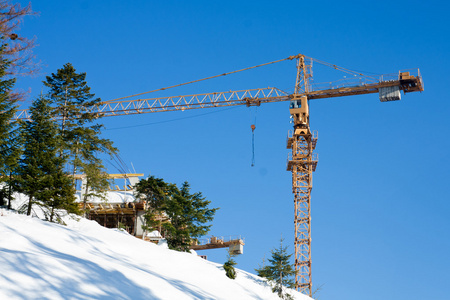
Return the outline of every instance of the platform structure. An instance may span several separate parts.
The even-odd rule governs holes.
[[[229,252],[236,255],[243,254],[244,239],[240,237],[218,237],[212,236],[211,238],[203,239],[198,242],[194,242],[189,248],[196,251],[201,250],[215,249],[224,248],[229,248]]]
[[[136,203],[130,202],[128,203],[87,203],[85,208],[84,203],[80,203],[80,209],[86,209],[86,219],[94,220],[101,225],[108,228],[123,228],[132,235],[139,235],[141,231],[140,228],[142,221],[142,216],[145,211],[145,203]]]

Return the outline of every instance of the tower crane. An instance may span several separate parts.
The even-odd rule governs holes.
[[[381,102],[400,100],[402,91],[405,93],[423,91],[423,82],[419,70],[409,71],[400,71],[396,74],[377,77],[369,76],[299,54],[280,60],[240,70],[222,74],[186,83],[187,84],[230,74],[262,66],[287,60],[296,60],[297,74],[294,92],[290,94],[274,87],[210,93],[129,100],[129,98],[143,95],[153,91],[102,102],[86,111],[103,117],[206,108],[233,106],[241,105],[256,106],[266,103],[289,101],[289,109],[293,123],[293,129],[288,132],[287,148],[292,150],[288,155],[287,170],[292,172],[292,191],[294,195],[295,253],[295,286],[298,291],[311,296],[312,292],[311,269],[311,211],[310,207],[312,184],[312,174],[315,170],[318,162],[317,155],[313,152],[317,142],[317,132],[310,131],[309,116],[309,100],[367,94],[378,93]],[[348,82],[318,88],[311,84],[313,62],[319,63],[350,74],[361,76],[358,83]],[[14,119],[26,119],[30,118],[28,110],[18,110]]]

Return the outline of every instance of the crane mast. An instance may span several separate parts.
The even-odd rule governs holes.
[[[296,289],[305,294],[312,295],[311,267],[311,206],[312,174],[315,170],[318,162],[317,155],[314,151],[317,141],[317,131],[310,131],[309,116],[309,100],[378,93],[381,102],[400,100],[402,91],[405,93],[423,91],[423,83],[419,70],[414,74],[408,71],[388,76],[383,75],[379,78],[372,77],[354,84],[345,83],[337,86],[330,85],[325,88],[313,88],[309,81],[312,77],[312,62],[314,61],[354,75],[364,75],[299,54],[277,61],[244,69],[245,70],[286,60],[296,59],[297,65],[297,73],[294,93],[290,94],[274,87],[255,89],[153,98],[125,100],[131,96],[100,103],[84,111],[103,117],[149,113],[242,105],[251,106],[257,106],[266,103],[290,101],[289,109],[294,129],[288,131],[287,148],[292,150],[288,155],[287,170],[292,172],[292,191],[294,195],[295,259],[295,267],[296,271],[295,284]],[[30,119],[29,110],[18,110],[13,119]],[[240,70],[194,81],[195,82],[241,71]]]
[[[311,76],[311,64],[307,66],[304,55],[297,58],[297,74],[295,91],[291,100],[289,109],[294,127],[288,134],[287,147],[292,150],[288,157],[287,170],[292,172],[292,191],[294,195],[294,218],[295,238],[294,242],[295,252],[295,288],[303,293],[311,295],[312,280],[311,279],[311,206],[312,174],[315,170],[317,165],[317,156],[313,154],[317,141],[317,133],[313,134],[310,129],[309,122],[309,109],[308,105],[309,79]]]

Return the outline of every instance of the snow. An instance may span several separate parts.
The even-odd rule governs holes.
[[[133,191],[106,191],[105,194],[105,198],[107,201],[99,197],[90,197],[88,202],[93,203],[122,203],[133,202],[136,200],[133,194]],[[12,203],[13,208],[18,208],[24,204],[28,202],[28,196],[16,192],[12,194],[14,199],[15,199]],[[79,190],[75,194],[76,202],[82,202],[82,194]]]
[[[150,232],[146,235],[149,237],[151,237],[162,238],[161,233],[160,235],[159,231],[155,230],[155,231]]]
[[[0,267],[0,299],[164,299],[280,299],[271,290],[264,280],[250,273],[237,269],[237,278],[233,280],[227,278],[221,264],[207,261],[192,253],[183,253],[167,249],[163,242],[161,246],[138,239],[121,230],[104,228],[95,222],[81,218],[77,220],[70,218],[65,219],[67,226],[57,224],[0,209]],[[295,300],[308,300],[312,299],[295,291],[290,291]]]
[[[135,198],[133,194],[133,191],[107,191],[105,194],[105,198],[108,199],[107,203],[119,203],[134,202]],[[103,203],[106,201],[105,200],[99,197],[90,197],[88,201],[88,202],[93,203]],[[75,195],[77,203],[78,202],[82,202],[82,193],[78,190]]]

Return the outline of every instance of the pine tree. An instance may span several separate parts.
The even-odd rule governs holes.
[[[229,251],[227,258],[227,260],[224,264],[223,267],[226,273],[226,276],[231,279],[235,279],[236,277],[236,271],[234,267],[237,263],[236,262],[233,258],[234,254],[233,256]]]
[[[4,205],[5,199],[8,199],[8,208],[11,207],[12,181],[12,176],[21,152],[20,151],[20,143],[17,131],[17,123],[12,120],[16,110],[17,95],[11,92],[15,82],[15,78],[6,78],[6,70],[10,67],[10,62],[4,58],[4,50],[7,45],[2,45],[0,48],[0,126],[0,179],[7,184],[0,186],[0,205]]]
[[[4,156],[5,162],[5,170],[7,174],[4,178],[5,185],[3,188],[3,193],[8,200],[7,208],[11,210],[11,203],[13,199],[13,191],[15,191],[15,187],[16,183],[15,177],[19,163],[20,156],[22,155],[23,144],[22,137],[20,133],[20,127],[17,127],[10,131],[9,138],[9,145],[6,149]]]
[[[24,123],[22,127],[22,132],[24,144],[24,152],[19,162],[19,166],[17,172],[17,180],[18,190],[28,196],[27,216],[31,214],[33,203],[48,209],[48,220],[53,221],[56,215],[57,209],[64,209],[71,213],[78,213],[78,206],[75,202],[74,189],[71,181],[67,174],[63,172],[64,158],[58,155],[60,148],[60,138],[57,134],[57,127],[53,120],[49,101],[41,96],[35,100],[30,108],[31,120]]]
[[[259,268],[258,268],[254,270],[256,271],[258,276],[265,278],[268,278],[270,275],[270,271],[269,266],[266,266],[265,263],[266,263],[265,256],[262,261],[262,267],[260,264]]]
[[[285,299],[289,299],[291,296],[283,291],[283,287],[294,288],[295,286],[294,281],[292,278],[296,273],[293,266],[290,262],[290,259],[292,255],[287,253],[287,245],[285,248],[283,245],[283,240],[281,237],[280,243],[280,247],[271,251],[272,257],[268,259],[270,265],[259,267],[261,268],[255,270],[260,277],[267,278],[272,285],[272,291],[278,294],[279,297]]]
[[[184,182],[179,190],[176,190],[176,193],[172,195],[166,203],[165,212],[169,218],[170,222],[164,223],[163,226],[167,232],[166,238],[168,242],[169,248],[181,251],[188,251],[193,239],[196,239],[201,236],[206,234],[212,225],[204,225],[213,220],[214,215],[218,208],[211,209],[207,206],[211,203],[203,197],[201,191],[193,194],[190,193],[190,186],[188,182]]]
[[[88,181],[90,184],[89,188],[93,191],[98,191],[109,185],[107,178],[103,177],[105,167],[97,157],[98,153],[105,153],[109,155],[114,155],[117,151],[111,140],[100,138],[101,131],[103,125],[94,123],[101,115],[90,113],[94,106],[98,104],[101,100],[91,93],[86,81],[86,73],[77,73],[74,67],[69,62],[50,76],[47,76],[44,85],[49,88],[48,96],[54,108],[54,113],[60,121],[59,130],[62,140],[62,147],[60,151],[60,156],[67,155],[72,169],[69,171],[74,175],[78,172],[83,172],[89,177]]]
[[[138,182],[135,187],[136,191],[136,198],[141,199],[146,202],[147,209],[144,216],[145,224],[142,229],[146,231],[150,231],[157,230],[160,232],[162,231],[162,218],[161,218],[164,213],[165,205],[169,198],[173,194],[176,189],[176,186],[172,184],[167,183],[162,179],[151,176],[146,179],[143,179]]]
[[[201,192],[190,194],[190,187],[188,182],[184,182],[180,189],[174,184],[164,182],[164,180],[152,176],[145,180],[141,180],[136,186],[137,192],[136,196],[147,202],[148,209],[145,215],[146,223],[145,230],[158,230],[164,234],[170,248],[180,251],[188,251],[193,239],[195,239],[207,233],[212,225],[205,224],[213,220],[214,215],[218,208],[211,209],[207,206],[211,203],[204,198]],[[164,215],[168,220],[162,223],[160,217]]]
[[[189,251],[189,247],[191,242],[188,220],[189,216],[188,212],[191,208],[188,199],[182,195],[180,190],[177,189],[176,193],[172,194],[171,196],[165,204],[164,211],[170,221],[171,222],[164,223],[163,227],[166,232],[165,235],[165,239],[167,240],[169,248],[180,251]]]
[[[100,198],[106,201],[105,191],[108,190],[109,185],[108,178],[108,174],[102,171],[102,167],[101,162],[98,158],[90,164],[83,164],[82,167],[83,172],[86,176],[84,181],[84,185],[82,185],[83,205],[84,214],[86,215],[86,204],[89,198],[93,197]]]
[[[89,109],[100,102],[100,98],[95,98],[95,95],[90,93],[90,88],[87,84],[86,79],[86,73],[77,73],[72,64],[68,63],[61,68],[57,70],[56,74],[52,72],[51,76],[46,76],[46,81],[43,82],[45,86],[49,88],[49,97],[52,103],[55,107],[54,113],[59,116],[61,121],[60,128],[63,137],[63,141],[67,143],[71,142],[70,138],[74,131],[98,118],[96,115],[89,113]]]
[[[79,213],[78,203],[75,202],[75,190],[72,184],[72,180],[63,171],[63,165],[56,164],[48,169],[53,169],[53,173],[49,174],[43,182],[43,183],[47,188],[42,191],[36,198],[47,210],[45,210],[47,219],[52,222],[59,218],[58,210],[64,210],[70,213]],[[58,160],[62,163],[61,157],[55,156],[55,164]]]

